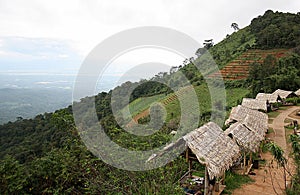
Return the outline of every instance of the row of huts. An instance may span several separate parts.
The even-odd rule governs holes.
[[[278,89],[272,93],[258,93],[255,99],[245,98],[244,97],[242,105],[246,106],[250,108],[256,109],[267,112],[271,110],[272,110],[273,106],[272,107],[273,104],[278,102],[285,103],[286,99],[296,97],[300,97],[300,89],[294,92],[293,91],[289,91]]]
[[[220,194],[219,186],[215,191],[209,188],[209,182],[224,177],[225,171],[234,165],[235,165],[238,160],[244,167],[245,172],[247,168],[246,166],[246,155],[253,152],[257,152],[259,149],[261,141],[265,140],[265,135],[268,129],[268,117],[266,113],[268,109],[268,105],[279,101],[283,101],[288,98],[299,96],[300,90],[294,92],[277,89],[273,94],[268,94],[258,93],[255,99],[245,98],[243,99],[242,104],[232,108],[229,118],[226,120],[225,124],[228,128],[224,131],[215,122],[210,122],[198,128],[179,139],[178,142],[184,142],[186,148],[185,155],[189,165],[189,172],[183,176],[192,177],[192,161],[197,161],[204,165],[205,165],[205,177],[204,194]],[[172,146],[167,146],[164,148],[169,149],[177,144],[172,143]],[[163,152],[157,156],[163,155],[164,151]],[[216,185],[214,181],[212,185]]]

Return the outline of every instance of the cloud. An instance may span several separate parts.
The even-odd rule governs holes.
[[[111,1],[107,0],[100,1],[92,0],[88,1],[78,0],[72,0],[60,1],[58,0],[46,1],[1,0],[0,5],[0,35],[5,36],[38,37],[71,40],[76,51],[84,56],[98,43],[109,36],[122,30],[139,26],[154,25],[170,27],[187,33],[192,36],[200,42],[209,37],[219,41],[233,31],[230,27],[231,22],[237,22],[242,27],[248,25],[251,19],[269,9],[296,12],[300,5],[298,0],[287,0],[284,2],[277,0],[255,0],[251,1],[229,0],[204,1],[192,0],[188,1],[174,0],[154,0],[150,1],[130,0],[126,1],[120,0]]]
[[[68,58],[70,56],[66,54],[59,54],[58,57],[61,58]]]
[[[1,44],[2,50],[5,54],[10,56],[11,57],[15,57],[19,58],[20,57],[24,58],[25,57],[35,59],[43,58],[41,59],[50,58],[66,58],[70,56],[66,53],[73,53],[71,46],[65,41],[42,38],[35,38],[15,37],[1,37]]]
[[[14,37],[0,37],[1,41],[2,47],[0,47],[0,71],[5,72],[9,70],[10,72],[14,71],[27,70],[27,72],[62,72],[76,72],[76,71],[80,65],[82,59],[74,49],[70,45],[67,41],[58,39],[36,38]]]
[[[73,65],[76,69],[86,55],[99,43],[110,36],[123,30],[140,26],[160,26],[167,27],[184,32],[201,43],[206,39],[213,38],[215,43],[221,41],[227,34],[231,34],[233,31],[230,27],[232,22],[238,23],[241,28],[249,25],[253,18],[263,14],[266,10],[270,9],[287,12],[298,12],[300,5],[300,0],[285,0],[284,2],[279,0],[254,0],[250,1],[232,0],[223,0],[207,1],[191,0],[187,1],[177,0],[154,0],[150,1],[130,0],[116,0],[112,1],[108,0],[91,0],[87,1],[83,0],[59,0],[43,1],[33,0],[29,1],[17,0],[0,0],[0,63],[4,62],[10,64],[14,64],[8,58],[17,58],[12,60],[34,60],[31,67],[42,66],[60,66],[63,64],[68,64],[69,68]],[[30,66],[23,62],[19,66]],[[58,60],[60,65],[56,65]],[[14,68],[18,67],[17,63]]]

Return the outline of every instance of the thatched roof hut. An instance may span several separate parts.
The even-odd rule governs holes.
[[[300,89],[298,89],[298,90],[294,92],[299,98],[300,96]]]
[[[268,119],[257,119],[257,118],[250,115],[247,115],[245,119],[242,121],[240,122],[244,125],[249,129],[254,132],[259,136],[261,140],[264,140],[265,138],[265,133],[267,132],[268,128]]]
[[[242,102],[242,106],[255,110],[267,111],[267,104],[265,100],[260,100],[249,98],[243,98]]]
[[[216,124],[212,122],[210,122],[205,125],[187,134],[175,142],[170,144],[164,148],[162,152],[157,155],[153,155],[147,160],[150,161],[158,157],[163,155],[173,147],[178,146],[177,142],[180,143],[184,142],[185,146],[190,149],[192,153],[196,155],[198,161],[206,166],[210,180],[216,177],[221,177],[225,171],[231,167],[235,161],[239,158],[240,154],[239,146],[225,134],[223,130]]]
[[[253,110],[249,108],[239,105],[237,107],[233,107],[230,114],[229,118],[226,120],[225,125],[227,125],[233,122],[243,122],[246,118],[246,117],[254,121],[250,121],[248,122],[252,122],[264,124],[263,127],[267,126],[268,122],[268,118],[267,114],[260,112],[256,110]]]
[[[208,170],[209,178],[212,179],[215,177],[219,177],[223,174],[225,170],[229,169],[238,158],[240,155],[239,147],[230,139],[218,125],[212,122],[210,122],[205,125],[191,132],[183,137],[187,145],[196,156],[199,162],[206,165]]]
[[[233,124],[227,129],[226,128],[225,134],[228,135],[234,139],[237,143],[243,150],[248,151],[256,152],[258,149],[260,145],[261,138],[254,132],[250,130],[244,125],[243,124],[238,122]]]
[[[264,93],[258,93],[255,99],[263,101],[269,101],[269,103],[275,103],[279,100],[281,99],[277,96],[279,95],[274,94]]]
[[[272,93],[274,94],[272,95],[276,95],[283,99],[285,99],[293,97],[297,97],[297,96],[293,91],[289,91],[278,89]]]

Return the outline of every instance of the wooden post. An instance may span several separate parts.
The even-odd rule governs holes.
[[[244,151],[244,161],[243,159],[244,166],[243,171],[243,175],[245,175],[246,171],[246,153]]]
[[[192,160],[189,160],[189,176],[191,179],[192,175]]]
[[[192,164],[191,160],[189,158],[189,148],[187,148],[186,153],[186,161],[188,162],[189,168],[188,172],[190,173],[188,175],[191,179],[192,175],[191,172]]]
[[[189,148],[187,148],[186,151],[186,156],[185,154],[186,158],[186,162],[188,162],[189,156],[188,152]]]
[[[209,179],[208,175],[207,166],[205,166],[205,174],[204,183],[205,181],[204,186],[204,195],[208,195],[209,191]]]

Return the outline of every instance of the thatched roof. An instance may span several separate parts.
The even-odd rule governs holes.
[[[243,98],[242,102],[242,106],[255,110],[258,110],[267,111],[267,105],[265,100],[260,100],[249,98]]]
[[[210,179],[221,176],[223,172],[229,168],[237,159],[240,155],[239,147],[227,136],[225,134],[223,130],[216,124],[212,122],[210,122],[205,125],[189,133],[183,137],[187,145],[196,156],[200,163],[206,164]]]
[[[208,172],[209,178],[211,179],[222,176],[223,173],[232,166],[235,161],[239,158],[240,154],[239,146],[225,134],[223,130],[216,124],[212,122],[210,122],[205,125],[191,132],[179,139],[174,143],[172,143],[165,147],[161,153],[152,155],[148,160],[149,162],[157,157],[164,155],[167,151],[172,149],[172,147],[176,147],[179,143],[185,142],[186,147],[190,148],[197,158],[200,163],[206,165]]]
[[[298,90],[294,92],[299,98],[300,96],[300,89],[298,89]]]
[[[296,94],[292,91],[287,91],[279,89],[278,89],[272,93],[275,95],[277,95],[281,98],[284,99],[292,97],[296,97]]]
[[[247,115],[245,119],[242,121],[240,122],[243,124],[249,129],[257,134],[260,138],[262,141],[265,137],[265,133],[267,132],[268,128],[268,119],[259,119],[250,115]]]
[[[269,103],[276,103],[278,99],[278,95],[274,94],[262,93],[258,93],[255,99],[263,101],[269,101]]]
[[[260,112],[256,110],[253,110],[249,108],[239,105],[237,107],[233,107],[230,114],[229,118],[226,120],[225,124],[228,125],[228,124],[236,121],[239,122],[243,122],[246,118],[251,116],[251,119],[253,119],[253,122],[259,122],[265,125],[265,122],[267,125],[268,121],[268,117],[267,114]]]
[[[261,139],[260,138],[256,133],[250,130],[244,125],[241,123],[234,123],[227,129],[226,129],[225,133],[226,135],[230,135],[231,133],[232,138],[236,141],[239,146],[245,150],[248,151],[256,152],[259,147]]]

